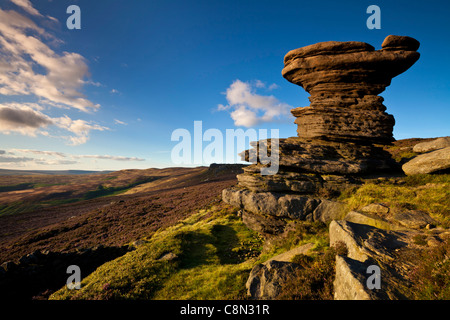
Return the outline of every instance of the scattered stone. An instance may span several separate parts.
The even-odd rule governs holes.
[[[441,137],[431,141],[418,143],[413,147],[413,151],[417,153],[423,153],[440,149],[448,147],[450,147],[450,137],[448,136],[446,137]]]
[[[361,210],[365,212],[377,214],[388,214],[390,209],[389,208],[387,205],[380,203],[372,203],[362,208]]]
[[[320,202],[319,200],[299,195],[285,194],[270,192],[255,192],[243,189],[225,189],[222,193],[222,199],[226,202],[236,207],[239,207],[255,214],[265,215],[282,218],[288,218],[301,220],[305,220],[308,215],[312,215],[314,211]]]
[[[171,252],[168,252],[158,259],[158,260],[163,261],[172,261],[178,258],[179,257],[175,254]]]
[[[411,160],[405,163],[402,167],[403,171],[408,175],[421,174],[426,174],[450,169],[450,146],[442,149],[437,150],[427,153],[418,155]]]
[[[336,246],[340,241],[346,245],[348,252],[348,257],[358,261],[363,262],[367,260],[368,256],[363,247],[357,242],[358,237],[354,227],[356,224],[345,221],[334,220],[330,224],[329,228],[330,246]],[[359,225],[361,228],[365,228],[367,226]]]
[[[268,300],[276,299],[278,295],[282,292],[284,286],[292,277],[295,272],[300,266],[294,263],[272,260],[264,264],[258,264],[251,270],[250,275],[246,283],[247,293],[251,299]]]
[[[400,224],[408,228],[414,229],[418,229],[423,228],[430,224],[434,224],[436,222],[429,215],[429,214],[423,211],[417,210],[407,210],[409,211],[404,211],[394,214],[393,219]]]

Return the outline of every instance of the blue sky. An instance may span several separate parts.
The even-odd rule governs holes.
[[[303,89],[288,82],[281,75],[284,55],[290,50],[322,41],[364,41],[379,49],[384,38],[390,34],[412,36],[421,42],[419,61],[409,70],[393,79],[392,84],[382,93],[388,113],[393,114],[396,120],[394,138],[449,136],[450,65],[448,61],[450,20],[450,3],[446,1],[297,1],[233,0],[219,1],[63,0],[0,0],[0,168],[31,169],[71,169],[108,170],[173,166],[169,152],[178,143],[171,141],[171,134],[177,127],[193,131],[194,121],[203,121],[203,129],[216,128],[222,131],[239,128],[279,129],[280,137],[296,136],[296,126],[289,112],[290,108],[309,105],[308,95]],[[377,4],[381,10],[381,30],[369,30],[366,26],[367,6]],[[66,27],[67,7],[74,4],[81,8],[81,30],[70,30]],[[239,101],[233,100],[233,94],[245,94],[249,104],[246,109],[239,109]],[[252,103],[263,107],[252,109]]]

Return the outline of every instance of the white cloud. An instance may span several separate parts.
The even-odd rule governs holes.
[[[125,125],[129,125],[125,122],[117,119],[114,119],[115,124]]]
[[[33,15],[38,16],[43,16],[34,8],[29,0],[11,0],[12,2],[18,6],[22,7],[24,10]]]
[[[75,134],[74,136],[65,137],[70,141],[71,145],[78,145],[86,143],[89,139],[89,135],[90,131],[95,130],[102,131],[110,129],[96,124],[93,124],[87,121],[79,119],[77,120],[73,120],[66,115],[59,118],[54,118],[54,124],[57,126]]]
[[[268,90],[271,91],[279,88],[280,87],[276,84],[274,83],[268,86]]]
[[[38,10],[34,8],[30,0],[11,0],[14,4],[20,7],[24,10],[30,14],[34,16],[40,17],[44,17]],[[47,15],[46,17],[49,19],[54,22],[58,22],[59,21],[55,18],[51,16]]]
[[[255,87],[258,88],[265,88],[266,84],[265,86],[265,83],[260,80],[256,80],[254,84]]]
[[[259,120],[257,114],[243,105],[241,105],[231,112],[231,117],[234,121],[235,125],[238,126],[251,127],[257,124],[258,124]]]
[[[232,83],[225,93],[228,103],[227,107],[219,103],[217,110],[221,111],[226,110],[232,110],[230,114],[236,126],[250,127],[265,122],[272,122],[281,120],[289,115],[289,111],[292,107],[289,105],[280,101],[272,95],[268,96],[260,95],[255,93],[255,90],[250,83],[242,81],[238,79]],[[266,85],[261,80],[256,80],[253,86],[256,88],[265,88]],[[276,88],[271,84],[272,89]]]

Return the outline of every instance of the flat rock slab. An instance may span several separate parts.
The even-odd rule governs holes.
[[[415,157],[411,160],[405,163],[402,167],[403,171],[408,175],[421,174],[426,174],[450,169],[450,147],[444,148],[427,153],[421,154]]]
[[[448,147],[450,147],[450,137],[446,136],[448,137],[441,137],[431,141],[423,142],[417,144],[413,147],[413,151],[417,153],[421,153],[428,152]]]
[[[315,247],[315,243],[308,243],[301,246],[297,247],[273,257],[265,262],[263,263],[266,264],[270,262],[270,261],[291,262],[293,258],[297,255],[301,254],[306,255]]]

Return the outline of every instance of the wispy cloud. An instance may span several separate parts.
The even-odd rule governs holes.
[[[114,119],[115,124],[125,125],[129,125],[125,122],[117,119]]]
[[[0,155],[0,163],[13,163],[28,162],[34,160],[33,158],[22,157],[10,156],[6,156]]]
[[[105,160],[124,161],[145,161],[145,159],[134,157],[115,156],[109,155],[78,155],[73,157],[78,158],[85,158],[100,159]]]
[[[264,122],[273,122],[287,119],[290,114],[289,111],[292,107],[289,105],[280,101],[272,95],[261,95],[256,93],[256,88],[267,88],[269,91],[275,89],[276,84],[273,84],[267,87],[266,84],[259,80],[252,83],[248,82],[244,82],[238,79],[234,81],[226,91],[225,93],[228,105],[219,104],[216,110],[223,111],[228,111],[236,126],[251,127]]]
[[[39,11],[34,8],[30,0],[11,0],[11,2],[12,2],[33,16],[44,17]],[[57,22],[59,21],[55,18],[51,16],[47,15],[45,17],[55,22]]]
[[[111,155],[75,155],[63,152],[43,150],[27,149],[10,149],[8,150],[0,150],[0,163],[6,164],[26,166],[33,165],[46,165],[50,166],[71,165],[82,163],[83,159],[89,159],[124,162],[141,162],[147,160],[142,158]],[[33,157],[34,154],[37,157]]]
[[[32,149],[13,149],[9,151],[12,152],[29,153],[38,155],[55,156],[64,158],[68,156],[67,155],[61,152],[52,151],[30,150]]]

